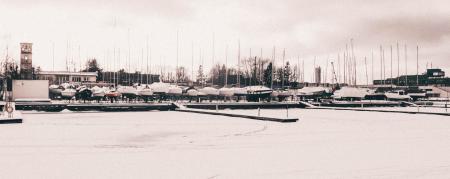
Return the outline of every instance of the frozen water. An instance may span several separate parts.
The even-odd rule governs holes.
[[[450,118],[444,116],[324,110],[316,109],[289,109],[289,116],[301,118],[297,123],[281,123],[170,111],[166,112],[100,112],[24,113],[24,124],[0,125],[0,178],[450,178]],[[286,110],[267,110],[261,110],[262,116],[286,116]],[[228,110],[232,112],[258,115],[258,110]]]

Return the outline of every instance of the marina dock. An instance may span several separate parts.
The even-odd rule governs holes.
[[[308,106],[306,103],[292,102],[224,102],[216,103],[212,102],[214,103],[188,103],[183,105],[187,107],[187,108],[200,109],[208,109],[212,110],[217,109],[221,110],[224,109],[259,109],[257,108],[264,109],[273,109],[294,108],[304,108]]]
[[[246,118],[250,119],[267,121],[278,122],[286,123],[291,122],[297,122],[298,120],[298,118],[277,118],[271,117],[255,116],[251,115],[235,114],[228,113],[224,112],[220,112],[211,110],[197,109],[190,109],[185,106],[178,103],[174,103],[175,107],[176,105],[177,107],[176,111],[184,112],[197,113],[202,114],[215,115],[231,117]]]
[[[420,114],[437,115],[446,116],[450,116],[450,113],[431,112],[421,111],[407,111],[391,110],[387,110],[372,108],[366,108],[368,109],[362,108],[351,108],[333,107],[316,107],[310,109],[316,109],[335,110],[342,110],[355,111],[359,111],[376,112],[393,113],[397,113],[416,114]]]
[[[41,102],[30,102],[28,103],[16,103],[15,106],[16,110],[31,110],[51,112],[59,112],[66,109],[72,111],[147,111],[156,110],[163,111],[174,110],[175,106],[171,103],[63,103]],[[2,104],[0,106],[2,108],[5,106]]]
[[[66,109],[72,111],[143,111],[158,110],[162,111],[175,110],[176,106],[173,102],[151,103],[66,103],[44,102],[16,102],[15,106],[17,110],[31,110],[53,112],[59,112]],[[220,110],[225,109],[273,109],[296,108],[304,108],[308,106],[308,103],[290,102],[283,102],[285,103],[277,102],[264,102],[260,103],[256,102],[244,102],[240,103],[234,102],[220,102],[214,103],[183,103],[184,107],[195,109],[207,109],[211,110],[220,109]],[[4,104],[0,104],[0,107],[3,108]]]

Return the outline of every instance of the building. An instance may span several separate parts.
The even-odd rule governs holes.
[[[320,84],[321,82],[321,67],[316,67],[314,71],[315,77],[315,82],[316,84]]]
[[[32,80],[33,78],[32,59],[32,43],[20,43],[21,50],[20,61],[20,75],[21,79],[28,80]]]
[[[374,80],[373,83],[375,85],[387,85],[406,86],[426,86],[430,85],[435,86],[450,86],[450,78],[446,77],[445,76],[445,72],[440,69],[426,69],[428,70],[424,73],[419,75],[403,75],[399,77],[393,78],[388,78],[384,80]]]
[[[39,80],[48,80],[50,85],[51,84],[58,84],[70,82],[77,82],[81,83],[86,82],[92,83],[97,81],[97,76],[98,76],[97,72],[77,72],[57,71],[41,71],[36,73],[36,79]]]

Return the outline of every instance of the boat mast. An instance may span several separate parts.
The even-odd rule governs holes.
[[[348,65],[348,44],[345,45],[344,58],[344,70],[343,68],[344,74],[344,83],[345,83],[350,84],[348,83],[347,83],[348,75],[347,77]]]
[[[270,86],[272,90],[273,89],[273,85],[274,71],[275,68],[274,67],[275,63],[274,65],[275,60],[275,56],[276,50],[274,45],[273,48],[273,52],[271,62],[272,60],[271,64],[272,62],[271,69],[271,82]]]
[[[391,61],[390,74],[391,72],[390,76],[391,80],[390,78],[391,89],[393,85],[393,53],[392,44],[390,47],[390,63]]]
[[[300,77],[301,79],[300,74],[300,66],[298,65],[300,65],[299,61],[300,63],[300,58],[298,54],[297,63],[297,67],[296,74],[297,72],[296,79],[297,83],[301,82],[300,81]]]
[[[146,84],[149,84],[149,46],[148,41],[148,37],[147,35],[146,44]]]
[[[369,86],[368,74],[367,61],[366,57],[364,57],[365,66],[366,78],[366,85]]]
[[[373,50],[371,54],[372,56],[372,64],[371,62],[372,68],[371,73],[372,79],[371,77],[372,81],[372,85],[373,84],[374,78],[374,55]]]
[[[225,52],[225,80],[224,87],[226,87],[228,82],[228,45],[226,45]]]
[[[128,67],[128,85],[131,86],[131,65],[130,67],[131,60],[131,56],[130,58],[131,53],[130,50],[131,52],[130,45],[130,29],[128,29],[128,55],[127,59]]]
[[[66,52],[66,59],[65,57],[66,63],[66,71],[69,71],[68,66],[68,58],[69,46],[69,42],[67,39]]]
[[[354,52],[353,39],[351,39],[351,49],[352,57],[351,57],[353,61],[353,65],[354,65],[352,69],[353,69],[354,74],[353,81],[354,86],[356,86],[356,79],[357,81],[356,73],[356,58]]]
[[[338,62],[337,68],[338,76],[336,80],[337,84],[339,84],[341,79],[341,73],[340,66],[341,68],[340,61],[340,54],[339,52],[337,56]]]
[[[405,57],[405,86],[408,86],[408,75],[407,60],[407,46],[405,43],[404,47]]]
[[[55,61],[54,63],[55,60],[55,45],[53,41],[52,43],[52,70],[55,71],[54,66]]]
[[[212,67],[211,65],[212,69],[212,73],[211,78],[212,87],[214,86],[214,82],[215,70],[214,65],[215,67],[214,61],[215,63],[215,34],[213,31],[212,42],[212,65],[211,63]]]
[[[263,85],[262,74],[263,65],[262,62],[263,50],[261,47],[259,62],[259,66],[258,64],[259,68],[259,81],[260,85]]]
[[[416,72],[417,86],[419,86],[419,69],[418,71],[419,67],[419,48],[417,44],[416,62]]]
[[[178,69],[179,53],[179,32],[177,29],[176,40],[176,62],[175,77],[175,84],[178,85]]]
[[[385,55],[384,51],[385,53],[384,49],[382,49],[382,53],[383,65],[383,83],[386,84],[386,65]]]
[[[118,48],[117,65],[120,67],[116,70],[120,70],[121,62],[121,50],[122,49]],[[118,86],[121,81],[122,83],[121,79],[121,75],[119,72],[117,75],[117,79],[116,81]],[[125,73],[124,75],[126,75]],[[126,76],[125,77],[126,79]]]
[[[78,49],[78,53],[79,67],[79,68],[80,73],[82,69],[81,54],[81,48],[79,44]]]
[[[281,73],[282,78],[280,79],[282,79],[282,83],[281,87],[283,90],[284,84],[284,78],[285,68],[284,70],[285,66],[285,49],[283,49],[283,53],[282,60],[283,63],[282,68],[282,75]]]
[[[116,83],[116,79],[115,79],[116,77],[115,72],[115,68],[116,54],[115,50],[116,50],[114,45],[113,50],[113,63],[112,67],[113,65],[112,71],[113,69],[113,82],[115,87]]]
[[[400,77],[400,60],[399,47],[399,43],[397,42],[396,46],[397,44],[397,85],[400,85],[399,81]]]
[[[202,68],[202,72],[201,77],[202,89],[204,87],[204,83],[205,83],[204,79],[204,75],[203,71],[204,67],[204,63],[202,55],[202,50],[200,47],[199,52],[200,52],[199,55],[200,60]]]
[[[240,40],[238,40],[238,63],[237,78],[237,83],[239,84],[237,84],[240,89]]]
[[[302,61],[302,83],[304,83],[305,70],[304,69],[305,65],[304,67],[304,58]]]
[[[382,47],[380,44],[380,81],[382,85],[383,83],[383,66],[382,51]]]
[[[194,43],[192,40],[191,51],[191,75],[192,85],[194,81]]]
[[[143,71],[144,57],[144,50],[145,49],[141,48],[141,64],[139,65],[140,67],[140,74],[139,72],[140,80],[140,84],[144,83],[143,82]]]

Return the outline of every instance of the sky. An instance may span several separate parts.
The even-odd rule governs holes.
[[[393,47],[393,74],[416,74],[417,45],[419,49],[419,73],[425,71],[426,67],[440,67],[450,74],[450,1],[443,0],[439,1],[402,0],[392,1],[385,0],[371,1],[343,0],[316,1],[312,0],[240,0],[158,0],[59,0],[0,0],[0,54],[3,59],[7,54],[18,62],[20,55],[19,42],[33,42],[33,66],[39,66],[44,70],[66,70],[66,60],[71,63],[71,69],[77,69],[90,58],[97,58],[104,69],[111,70],[124,69],[147,71],[147,61],[151,67],[149,71],[158,71],[164,65],[166,70],[174,69],[177,64],[196,70],[201,63],[208,69],[212,63],[223,63],[236,68],[240,43],[240,54],[242,58],[261,55],[265,58],[271,58],[275,46],[275,61],[278,66],[282,64],[282,54],[285,49],[285,60],[294,65],[305,63],[305,81],[312,81],[314,63],[327,71],[327,82],[331,81],[331,62],[337,63],[338,56],[342,59],[343,52],[353,44],[357,67],[358,84],[362,84],[380,77],[380,46],[384,48],[386,63],[386,76],[390,78],[390,48]],[[405,63],[405,45],[407,49],[407,67]],[[343,62],[335,71],[343,71]],[[399,54],[397,55],[397,42],[399,46]],[[368,77],[366,77],[366,61]],[[398,65],[397,57],[401,59]],[[374,57],[372,66],[372,52]]]

